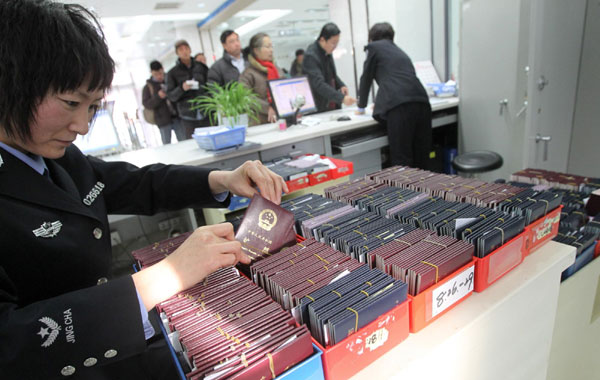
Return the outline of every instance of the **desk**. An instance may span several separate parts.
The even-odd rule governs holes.
[[[525,259],[523,263],[483,292],[474,294],[438,320],[416,334],[412,334],[403,342],[357,374],[351,379],[454,379],[467,380],[546,379],[553,330],[558,301],[561,272],[574,262],[575,247],[549,241]]]
[[[268,124],[248,128],[246,140],[261,143],[260,147],[242,151],[235,151],[225,155],[217,155],[199,148],[194,140],[188,140],[175,144],[171,144],[108,156],[102,159],[109,161],[126,161],[139,167],[155,163],[212,166],[219,163],[234,163],[238,161],[245,162],[244,158],[268,160],[275,154],[274,149],[290,152],[298,149],[298,144],[303,142],[315,147],[316,151],[307,151],[303,153],[318,153],[332,155],[329,136],[375,125],[378,123],[369,115],[353,115],[354,108],[348,108],[313,115],[309,117],[320,119],[320,123],[311,127],[301,125],[293,126],[282,133],[275,124]],[[458,97],[442,99],[432,98],[432,111],[436,112],[450,109],[458,106]],[[439,127],[445,122],[456,122],[456,116],[443,115],[440,119],[432,124]],[[348,121],[340,121],[334,120],[343,115],[347,115],[352,118]]]

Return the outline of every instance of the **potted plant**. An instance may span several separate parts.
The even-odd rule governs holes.
[[[224,86],[214,83],[210,83],[205,86],[206,91],[204,95],[191,100],[192,105],[191,109],[199,109],[204,115],[208,115],[212,125],[217,117],[220,125],[224,125],[230,128],[243,124],[244,115],[247,115],[245,124],[247,125],[247,120],[252,119],[258,121],[257,115],[261,107],[257,97],[253,90],[246,87],[238,82],[230,82]]]

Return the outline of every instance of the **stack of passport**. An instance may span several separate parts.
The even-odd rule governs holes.
[[[212,274],[199,284],[157,305],[163,319],[167,319],[169,328],[178,335],[182,350],[191,370],[186,375],[187,379],[223,379],[227,378],[268,379],[274,378],[311,355],[313,351],[310,335],[306,326],[298,327],[294,319],[249,280],[239,276],[239,272],[232,268],[225,268]]]
[[[138,268],[143,269],[157,263],[170,254],[178,247],[182,244],[185,239],[192,233],[188,232],[183,234],[158,242],[146,247],[133,251],[132,250],[132,255],[137,262]]]
[[[396,166],[368,175],[368,177],[376,182],[396,187],[426,193],[450,201],[466,202],[485,207],[491,207],[507,198],[515,195],[522,191],[522,188],[503,183],[489,183],[475,179],[443,174],[435,173],[419,169],[401,166]]]
[[[600,229],[588,229],[584,228],[580,230],[576,231],[572,231],[564,228],[559,228],[558,235],[552,240],[562,243],[566,244],[571,245],[577,248],[577,256],[581,254],[584,250],[590,247],[595,241],[599,239],[600,235]]]
[[[531,188],[528,188],[515,196],[507,199],[498,204],[497,209],[516,215],[524,216],[526,225],[530,224],[539,218],[545,215],[560,205],[562,201],[562,194],[548,191],[537,191]]]
[[[513,215],[503,211],[494,211],[489,208],[476,206],[471,204],[446,201],[440,198],[429,196],[402,208],[396,213],[389,216],[412,226],[435,231],[438,235],[446,235],[472,243],[475,247],[475,255],[481,259],[523,231],[525,226],[525,216]]]
[[[252,280],[261,287],[277,302],[286,310],[292,310],[293,316],[298,317],[297,310],[301,298],[328,284],[338,277],[353,271],[360,267],[361,263],[334,249],[313,239],[309,239],[283,250],[277,254],[264,259],[250,267]]]
[[[313,238],[338,250],[361,262],[366,262],[366,256],[369,251],[378,247],[417,228],[416,227],[383,217],[372,212],[356,210],[354,207],[312,194],[295,199],[282,205],[295,213],[296,221],[296,227],[305,238]],[[325,209],[321,209],[321,203],[328,205]],[[308,208],[310,212],[306,211],[306,205],[314,204]],[[319,207],[320,211],[314,212]]]
[[[587,184],[600,182],[596,178],[592,178],[569,174],[539,169],[528,168],[512,174],[511,176],[511,180],[526,183],[548,185],[560,189],[577,191]]]
[[[334,345],[406,300],[407,296],[407,286],[404,282],[395,280],[386,274],[376,269],[370,269],[366,266],[362,266],[344,277],[301,298],[299,312],[302,322],[309,326],[312,336],[325,347]]]
[[[352,204],[355,199],[371,194],[381,188],[390,187],[382,183],[377,183],[371,179],[359,178],[352,181],[327,188],[324,191],[326,197],[339,201]]]
[[[340,209],[345,207],[346,205],[340,202],[314,194],[307,194],[281,203],[280,206],[292,213],[295,221],[294,228],[295,232],[299,235],[306,237],[304,233],[302,225],[304,221],[318,217],[327,219],[330,216],[335,214]],[[342,213],[348,211],[348,206],[343,210],[341,210]]]
[[[408,293],[415,296],[446,277],[471,261],[474,253],[474,245],[448,236],[438,236],[435,231],[427,230],[415,230],[392,242],[374,250],[369,255],[369,263],[381,271],[389,274],[398,280],[402,280],[408,284]]]
[[[583,229],[585,233],[594,233],[600,236],[600,214],[598,214],[584,226],[584,229]]]

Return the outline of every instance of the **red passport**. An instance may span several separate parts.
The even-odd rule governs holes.
[[[242,243],[242,250],[254,261],[278,252],[281,248],[295,244],[294,219],[293,213],[281,207],[257,194],[253,197],[236,234],[235,239]]]

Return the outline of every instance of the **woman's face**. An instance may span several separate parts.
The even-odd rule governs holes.
[[[255,50],[256,57],[260,60],[267,61],[273,61],[273,47],[272,42],[269,36],[265,36],[262,41],[262,45],[260,48],[256,49]]]
[[[0,139],[8,145],[22,151],[32,153],[50,159],[56,159],[63,156],[67,147],[72,144],[78,135],[85,135],[88,131],[90,122],[96,111],[100,106],[104,94],[104,90],[89,91],[86,83],[74,91],[53,94],[49,93],[38,106],[34,114],[34,120],[30,126],[31,140],[24,141],[17,137],[10,139],[2,134]]]

